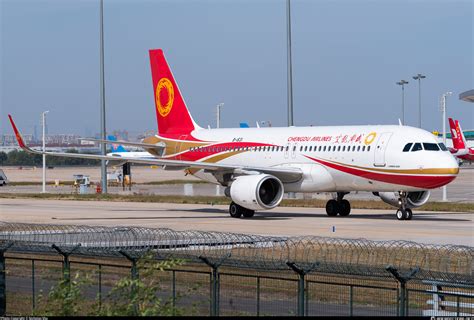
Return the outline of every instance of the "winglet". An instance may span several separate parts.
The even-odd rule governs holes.
[[[20,147],[24,149],[27,149],[27,147],[24,142],[22,137],[15,124],[13,120],[11,115],[9,114],[8,116],[15,134],[17,140]]]

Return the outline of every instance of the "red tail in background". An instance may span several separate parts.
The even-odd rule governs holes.
[[[467,148],[466,147],[466,145],[464,141],[464,137],[458,120],[454,122],[452,118],[448,118],[451,132],[452,141],[453,143],[453,147],[458,150]]]
[[[191,131],[195,130],[197,126],[194,122],[188,110],[173,76],[161,49],[149,49],[154,95],[159,134],[178,135],[190,134]]]

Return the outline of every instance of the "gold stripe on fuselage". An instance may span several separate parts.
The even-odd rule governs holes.
[[[459,173],[459,168],[429,168],[423,169],[425,168],[415,169],[390,169],[374,168],[351,165],[335,161],[331,161],[322,159],[320,160],[326,161],[343,166],[354,168],[362,170],[372,171],[385,173],[402,174],[416,174],[425,175],[423,174],[432,175],[453,175]]]

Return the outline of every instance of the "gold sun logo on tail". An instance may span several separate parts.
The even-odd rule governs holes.
[[[162,117],[166,117],[170,112],[172,108],[174,99],[174,90],[173,86],[171,82],[168,78],[161,78],[156,86],[156,90],[155,94],[156,104],[158,111]]]

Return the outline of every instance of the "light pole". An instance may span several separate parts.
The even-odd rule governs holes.
[[[446,147],[446,98],[452,94],[453,93],[449,91],[443,94],[442,93],[441,103],[442,119],[443,123],[442,128],[443,126],[443,142]],[[442,201],[446,202],[447,200],[447,189],[446,184],[444,187],[443,185],[443,190]]]
[[[405,125],[404,114],[404,85],[409,83],[408,81],[402,80],[398,82],[396,82],[396,84],[401,86],[402,88],[402,124]]]
[[[220,128],[220,121],[221,109],[224,105],[224,103],[220,103],[216,105],[217,113],[217,128]]]
[[[421,112],[421,79],[423,79],[427,77],[419,73],[415,76],[413,76],[414,81],[415,80],[418,80],[419,88],[419,95],[418,99],[419,107],[419,128],[421,128],[422,119]]]
[[[104,48],[103,15],[103,0],[100,0],[100,94],[101,110],[100,115],[101,135],[101,139],[104,140],[106,139],[106,133],[105,94],[105,88],[104,65]],[[107,169],[105,160],[101,160],[101,169],[102,189],[102,193],[107,193]],[[101,147],[101,154],[105,156],[106,154],[106,144],[102,142]]]
[[[46,191],[46,157],[44,153],[42,156],[43,163],[42,180],[42,193],[45,193]],[[42,112],[42,151],[45,152],[45,125],[46,127],[45,115],[50,112],[49,111],[46,111]]]
[[[217,116],[217,128],[220,128],[220,121],[221,109],[224,105],[224,103],[220,103],[216,105],[217,111],[216,118]],[[216,185],[216,196],[220,196],[220,185]]]
[[[288,112],[288,126],[294,126],[293,113],[293,106],[292,83],[292,69],[291,46],[291,23],[290,4],[290,0],[287,0],[287,12],[286,10],[287,16],[287,78]]]

